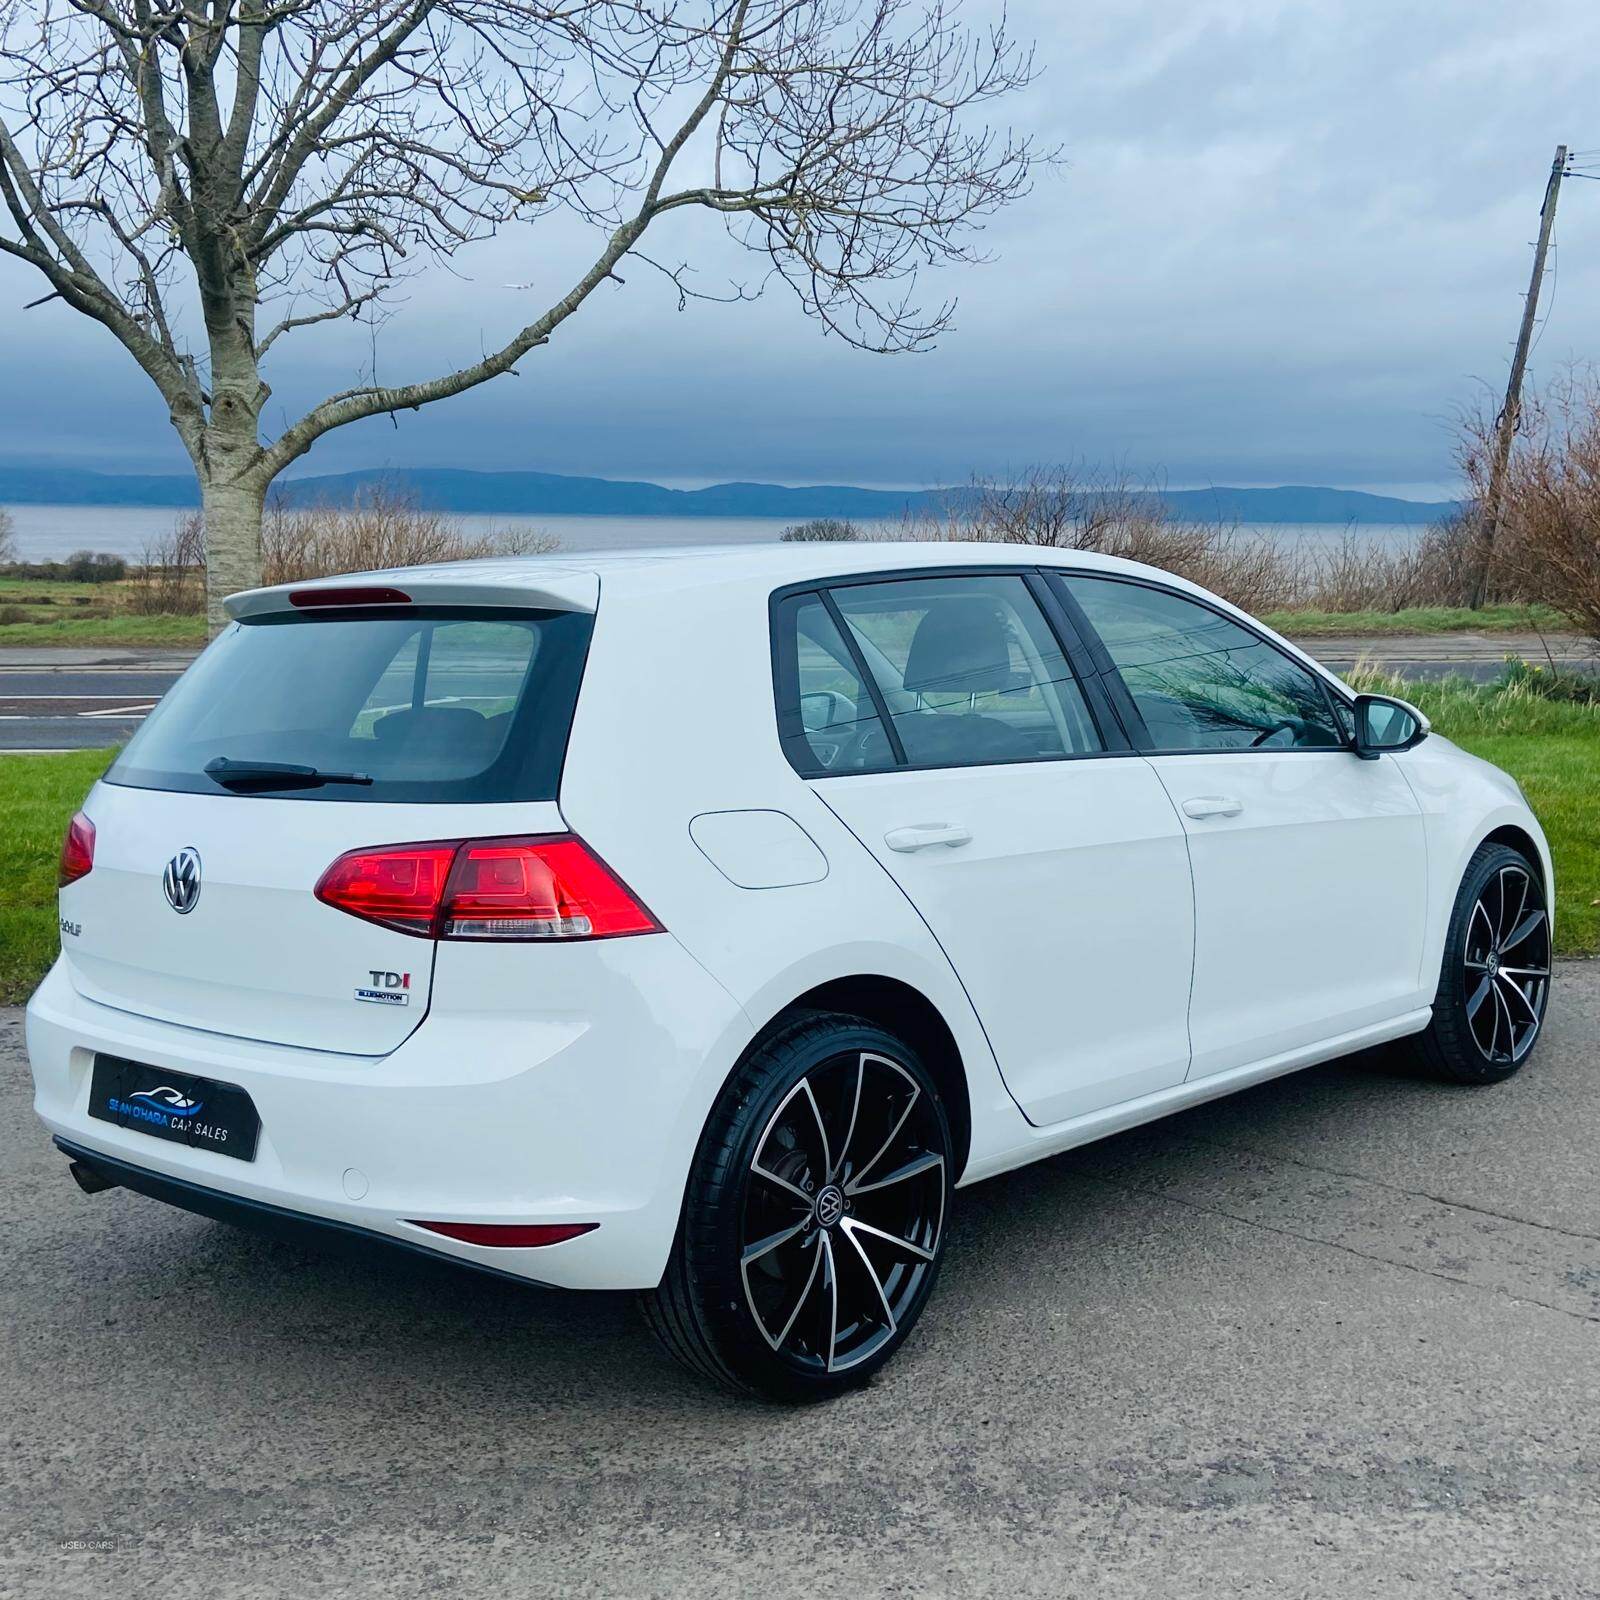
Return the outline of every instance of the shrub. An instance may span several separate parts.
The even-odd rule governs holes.
[[[204,526],[200,512],[191,512],[178,519],[167,533],[146,541],[140,566],[128,592],[128,608],[138,615],[195,614],[204,609]]]
[[[70,581],[93,583],[120,581],[127,576],[127,562],[120,557],[106,552],[80,550],[72,553],[62,565],[62,576]]]
[[[317,506],[290,509],[279,503],[269,506],[263,529],[263,582],[273,584],[347,573],[505,555],[541,555],[559,549],[559,539],[542,531],[520,527],[500,528],[484,534],[468,534],[449,514],[421,509],[410,499],[376,489],[348,508]]]
[[[856,542],[861,537],[854,524],[846,520],[826,518],[817,518],[786,527],[780,536],[782,542]]]

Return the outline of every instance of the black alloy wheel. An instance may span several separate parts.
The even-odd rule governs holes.
[[[646,1318],[668,1348],[694,1370],[748,1391],[788,1400],[821,1399],[857,1384],[884,1363],[908,1334],[931,1292],[940,1260],[954,1162],[948,1120],[933,1080],[907,1045],[862,1019],[810,1013],[756,1048],[730,1083],[709,1121],[691,1177],[672,1261],[660,1287],[645,1299]]]

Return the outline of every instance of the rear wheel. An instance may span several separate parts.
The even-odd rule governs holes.
[[[1485,1084],[1504,1080],[1522,1068],[1537,1042],[1548,1001],[1551,975],[1551,925],[1540,875],[1524,856],[1505,845],[1485,844],[1476,852],[1465,873],[1451,917],[1432,1021],[1414,1047],[1420,1062],[1434,1074],[1460,1084]]]
[[[899,1039],[862,1019],[809,1013],[759,1044],[726,1087],[708,1121],[690,1177],[677,1239],[662,1285],[643,1298],[646,1318],[667,1349],[694,1371],[745,1391],[791,1401],[823,1399],[866,1380],[905,1340],[932,1290],[941,1258],[953,1160],[949,1125],[936,1087],[914,1052]]]

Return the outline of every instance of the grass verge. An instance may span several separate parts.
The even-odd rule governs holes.
[[[205,623],[201,616],[161,614],[148,615],[120,614],[103,618],[58,616],[47,621],[0,622],[0,646],[59,647],[140,646],[202,647],[205,642]]]
[[[10,887],[0,906],[0,1003],[21,1003],[39,981],[55,956],[59,944],[56,903],[56,872],[61,839],[68,820],[115,752],[103,749],[62,754],[0,756],[0,815],[6,819],[0,834],[0,879]]]
[[[1333,636],[1345,636],[1519,632],[1557,633],[1570,632],[1573,625],[1547,606],[1491,605],[1476,611],[1465,608],[1439,607],[1410,608],[1394,611],[1286,611],[1263,614],[1262,621],[1287,637],[1299,639]]]

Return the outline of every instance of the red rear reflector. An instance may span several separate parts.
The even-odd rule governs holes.
[[[417,936],[456,940],[548,940],[604,938],[661,931],[659,923],[616,876],[574,835],[434,842],[362,849],[345,853],[329,867],[315,887],[316,898],[350,914]]]
[[[514,1248],[532,1248],[559,1243],[595,1230],[599,1225],[595,1223],[582,1223],[531,1225],[514,1225],[413,1221],[412,1225],[458,1241],[478,1245]]]
[[[63,887],[87,875],[92,870],[95,840],[95,827],[83,812],[79,811],[71,820],[63,840],[59,859],[58,885]]]
[[[292,606],[303,608],[404,604],[410,603],[411,597],[404,592],[391,587],[373,586],[344,586],[346,587],[303,589],[291,591],[288,598]]]

